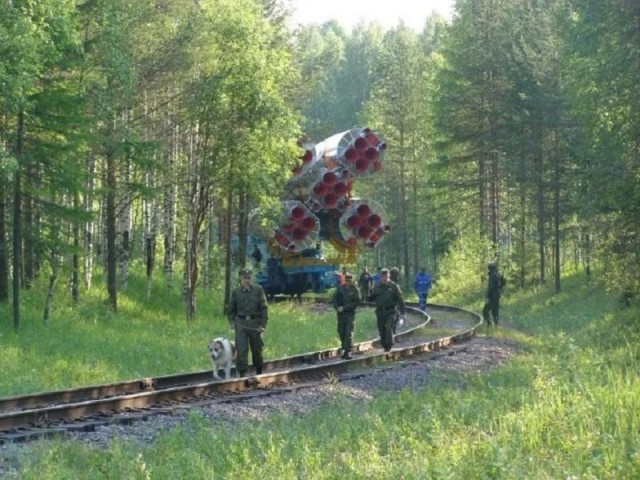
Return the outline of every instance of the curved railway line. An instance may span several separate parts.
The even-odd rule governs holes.
[[[354,348],[355,358],[348,360],[340,359],[340,348],[301,354],[266,362],[263,374],[217,381],[212,378],[211,370],[185,374],[139,379],[125,382],[29,395],[0,398],[0,443],[25,441],[55,435],[64,435],[71,432],[90,431],[98,426],[113,423],[128,423],[154,415],[171,413],[173,409],[182,408],[186,405],[218,402],[233,403],[263,395],[274,395],[314,386],[330,377],[337,380],[352,375],[354,371],[366,372],[385,363],[427,355],[446,349],[472,338],[483,322],[477,314],[460,308],[444,305],[428,304],[428,316],[417,309],[417,304],[407,303],[407,322],[397,334],[394,347],[390,352],[383,352],[377,339],[359,343]]]

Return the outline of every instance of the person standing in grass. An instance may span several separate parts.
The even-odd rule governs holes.
[[[358,280],[360,293],[361,293],[361,298],[362,302],[367,302],[370,296],[372,281],[372,277],[367,267],[364,268]]]
[[[499,312],[501,291],[504,285],[504,278],[498,272],[496,263],[492,262],[488,264],[488,278],[487,301],[483,308],[483,316],[484,320],[488,326],[497,326],[499,322]]]
[[[246,375],[248,367],[248,353],[251,348],[252,359],[256,374],[261,374],[263,369],[263,334],[268,321],[268,307],[266,298],[263,288],[259,285],[252,284],[252,275],[251,270],[245,268],[240,271],[241,285],[232,292],[228,310],[228,318],[231,328],[235,330],[235,339],[237,351],[236,366],[238,377],[242,377]]]
[[[355,320],[355,312],[360,303],[360,292],[357,286],[353,282],[353,275],[350,273],[345,273],[345,283],[337,287],[333,299],[333,305],[337,313],[337,328],[341,343],[343,359],[352,359],[351,352],[353,348],[353,335]]]
[[[385,268],[380,271],[380,283],[374,286],[373,293],[373,297],[376,307],[376,314],[378,330],[380,335],[380,341],[382,346],[385,351],[390,351],[393,344],[393,333],[396,322],[396,314],[399,309],[400,315],[400,320],[404,323],[405,310],[405,306],[402,292],[399,286],[389,279],[389,269]]]

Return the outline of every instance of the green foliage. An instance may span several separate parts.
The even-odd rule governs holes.
[[[4,366],[0,372],[0,395],[7,396],[137,378],[208,369],[210,365],[207,347],[210,340],[217,336],[234,337],[222,312],[222,295],[221,291],[201,292],[196,321],[184,323],[184,301],[178,288],[168,293],[161,278],[155,278],[151,286],[152,298],[146,298],[146,279],[133,271],[126,293],[121,293],[118,315],[106,312],[100,288],[81,293],[81,302],[76,306],[63,291],[57,291],[50,321],[44,325],[41,319],[45,301],[45,289],[38,283],[24,293],[23,323],[17,333],[6,320],[0,324],[0,363]],[[270,319],[265,338],[265,357],[272,359],[313,350],[333,348],[339,344],[336,328],[336,316],[333,310],[300,309],[295,303],[283,302],[270,305]],[[354,337],[357,342],[372,338],[377,332],[374,312],[363,312],[358,318]],[[10,306],[0,303],[0,314],[3,319],[11,318]],[[99,274],[95,280],[97,286],[104,280]]]
[[[52,478],[105,479],[109,478],[206,479],[248,475],[268,479],[323,478],[611,478],[632,479],[640,475],[640,421],[636,413],[640,398],[637,310],[621,312],[601,289],[572,278],[565,280],[566,290],[558,296],[545,287],[510,294],[504,307],[505,321],[517,329],[504,329],[495,334],[505,342],[520,344],[519,355],[507,363],[481,374],[475,371],[451,373],[429,364],[427,387],[409,384],[399,391],[392,385],[354,391],[344,385],[331,383],[331,395],[318,405],[290,414],[271,414],[226,424],[194,411],[183,425],[155,435],[154,441],[143,444],[133,440],[112,440],[106,448],[73,441],[57,440],[34,443],[18,454],[7,448],[4,454],[19,471],[6,477],[23,479]],[[335,344],[333,313],[313,313],[285,303],[273,310],[295,326],[292,330],[278,320],[269,326],[267,343],[281,346],[290,341],[306,352],[324,343]],[[163,346],[177,356],[185,354],[177,331]],[[121,334],[110,328],[101,340],[110,343]],[[39,352],[34,351],[22,360],[26,369]],[[115,319],[109,317],[94,329],[101,331]],[[147,349],[136,361],[160,354]],[[358,329],[369,321],[358,320]]]
[[[486,278],[487,262],[495,260],[489,241],[484,241],[470,235],[455,241],[450,250],[441,261],[438,280],[434,292],[438,299],[448,299],[457,297],[466,292],[483,292],[487,289],[483,282]]]

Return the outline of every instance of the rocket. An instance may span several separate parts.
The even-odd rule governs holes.
[[[299,143],[303,152],[298,163],[292,170],[292,177],[286,184],[279,218],[268,242],[283,252],[298,253],[315,245],[320,239],[329,241],[340,251],[351,251],[375,247],[392,228],[385,222],[386,214],[383,207],[376,201],[351,197],[354,181],[380,172],[383,167],[384,154],[387,146],[377,133],[368,128],[356,128],[335,134],[316,144],[307,141]]]

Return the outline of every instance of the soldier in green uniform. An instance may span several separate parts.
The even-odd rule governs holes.
[[[496,263],[492,262],[488,264],[488,277],[487,300],[483,308],[483,317],[488,327],[489,326],[494,327],[498,325],[499,319],[500,299],[502,287],[504,286],[504,278],[498,272]]]
[[[400,319],[404,322],[405,306],[401,288],[389,278],[389,269],[384,268],[380,272],[380,283],[374,286],[373,295],[376,307],[376,313],[378,330],[380,335],[380,341],[382,346],[385,351],[389,351],[393,344],[393,331],[396,321],[396,314],[399,309],[401,315]]]
[[[337,313],[337,328],[340,339],[343,352],[342,359],[352,359],[351,352],[353,348],[353,336],[355,316],[355,311],[360,303],[360,292],[357,286],[353,282],[353,275],[350,273],[345,273],[345,284],[337,286],[333,299],[333,305]]]
[[[236,366],[238,377],[246,376],[248,365],[248,352],[251,348],[252,359],[256,374],[261,374],[263,369],[263,334],[268,321],[268,307],[266,298],[263,288],[259,285],[252,284],[251,270],[245,269],[240,271],[241,285],[232,291],[228,312],[228,318],[230,325],[235,331],[235,339],[237,351],[237,357]]]

